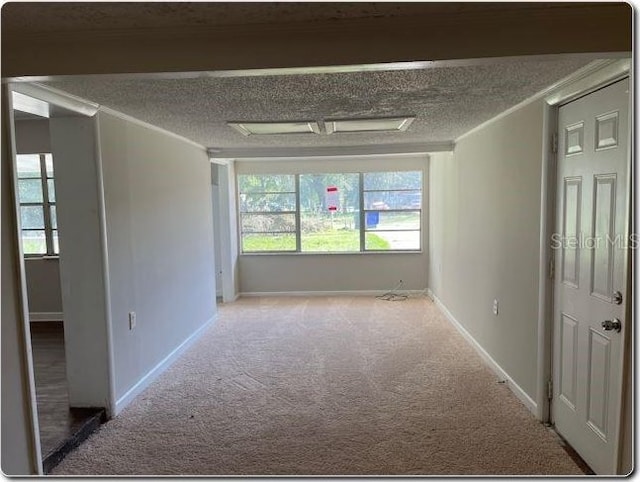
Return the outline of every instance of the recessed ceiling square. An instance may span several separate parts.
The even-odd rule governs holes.
[[[325,120],[326,134],[346,132],[398,132],[407,130],[416,117],[396,117],[393,118],[350,119],[332,120]]]
[[[320,129],[318,123],[314,121],[295,121],[293,122],[228,122],[227,124],[241,133],[246,136],[253,135],[295,134],[312,134],[310,133],[320,134]]]

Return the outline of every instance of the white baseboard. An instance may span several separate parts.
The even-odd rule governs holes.
[[[308,297],[333,296],[379,296],[390,292],[387,290],[348,290],[346,291],[294,291],[272,292],[246,292],[240,293],[241,297]],[[404,295],[413,296],[425,294],[425,290],[396,290],[392,293],[399,295]]]
[[[225,300],[223,295],[222,299],[222,303],[231,303],[236,301],[240,298],[240,294],[238,293],[237,293],[233,295],[233,297],[229,300]]]
[[[537,417],[537,404],[509,375],[490,355],[475,339],[453,315],[432,291],[428,288],[427,294],[444,314],[451,323],[463,336],[501,380],[505,380],[507,385],[520,401]]]
[[[145,389],[162,373],[185,351],[202,335],[204,331],[214,323],[218,315],[217,314],[209,320],[192,334],[146,374],[132,387],[121,397],[117,400],[113,416],[117,415]]]
[[[29,315],[29,322],[40,322],[59,321],[63,321],[63,312],[30,312]]]

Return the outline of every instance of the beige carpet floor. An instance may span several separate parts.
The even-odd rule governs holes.
[[[315,298],[248,298],[220,307],[219,319],[201,339],[115,419],[111,420],[53,470],[53,475],[70,474],[308,475],[581,474],[580,469],[564,451],[555,435],[541,425],[498,379],[432,303],[424,297],[392,302],[363,297],[319,297]]]

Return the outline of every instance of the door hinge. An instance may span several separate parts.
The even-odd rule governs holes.
[[[553,256],[552,256],[549,261],[549,279],[553,280],[555,276],[555,260]]]
[[[558,151],[558,137],[557,133],[553,133],[551,139],[551,149],[552,153],[556,154]]]
[[[548,380],[547,385],[547,396],[548,400],[552,400],[553,398],[553,382],[552,380]]]

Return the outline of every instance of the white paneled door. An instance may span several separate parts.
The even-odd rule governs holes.
[[[627,204],[628,190],[629,80],[624,79],[560,107],[558,122],[558,172],[556,228],[552,241],[555,251],[554,309],[554,387],[552,415],[557,430],[576,450],[597,474],[615,474],[617,465],[617,450],[620,426],[624,337],[631,320],[625,320],[625,304],[630,293],[626,293],[626,253],[630,243],[627,236],[628,220]]]

